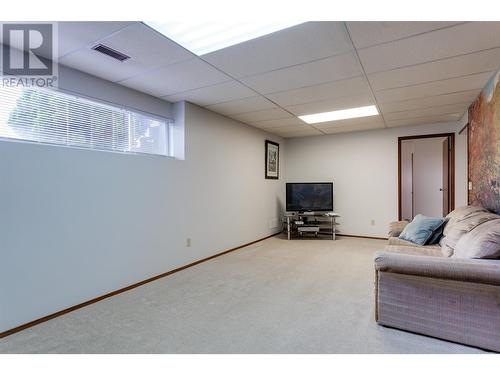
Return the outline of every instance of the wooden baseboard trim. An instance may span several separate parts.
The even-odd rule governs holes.
[[[337,233],[336,235],[339,236],[349,237],[358,238],[371,239],[382,240],[386,240],[389,238],[385,237],[381,237],[367,236],[358,235],[342,234]]]
[[[186,269],[229,253],[262,241],[277,235],[279,232],[239,246],[216,254],[188,264],[184,266],[166,272],[136,283],[114,291],[73,306],[21,325],[0,333],[0,339],[16,333],[42,323],[87,306],[116,295],[130,290],[151,282],[165,277]]]

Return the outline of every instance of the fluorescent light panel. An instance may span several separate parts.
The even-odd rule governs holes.
[[[309,124],[342,120],[347,119],[365,117],[377,115],[379,114],[375,105],[369,105],[371,106],[366,106],[347,109],[321,113],[299,116],[298,117],[302,120]]]
[[[265,22],[255,20],[257,21],[243,21],[239,22],[221,21],[214,21],[200,22],[194,21],[150,22],[146,22],[146,24],[177,43],[199,56],[234,45],[272,33],[302,23],[294,21]]]

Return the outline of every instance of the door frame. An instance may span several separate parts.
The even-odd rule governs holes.
[[[402,214],[401,180],[401,142],[405,140],[419,139],[428,138],[449,137],[450,144],[449,163],[448,184],[449,186],[448,191],[449,211],[454,210],[455,202],[455,133],[439,133],[437,134],[429,134],[409,136],[398,137],[398,220],[401,220]]]

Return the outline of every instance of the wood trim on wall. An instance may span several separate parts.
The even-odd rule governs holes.
[[[455,209],[455,134],[452,133],[450,137],[450,151],[449,158],[450,156],[449,163],[449,178],[448,182],[449,190],[449,206],[448,211],[450,212]]]
[[[467,182],[466,192],[467,196],[467,205],[470,205],[470,196],[469,185],[470,179],[469,170],[470,150],[470,127],[468,122],[466,127],[467,133],[467,170],[466,174]]]
[[[401,220],[402,214],[401,180],[401,142],[405,140],[420,139],[430,138],[447,137],[449,138],[451,150],[450,149],[449,170],[448,192],[449,198],[449,211],[451,212],[455,207],[455,133],[438,133],[436,134],[429,134],[409,136],[398,137],[398,220]]]
[[[457,133],[460,135],[467,129],[468,129],[469,123],[468,123]]]
[[[183,266],[152,277],[125,287],[100,296],[76,305],[70,307],[35,320],[21,325],[0,333],[0,339],[21,331],[71,312],[111,297],[138,287],[151,282],[165,277],[186,269],[229,253],[272,237],[282,232],[279,232],[265,237],[216,254],[188,264]]]

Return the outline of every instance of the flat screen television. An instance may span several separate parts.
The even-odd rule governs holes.
[[[327,182],[323,183],[286,183],[286,211],[296,211],[300,212],[309,211],[333,211],[333,182]]]

